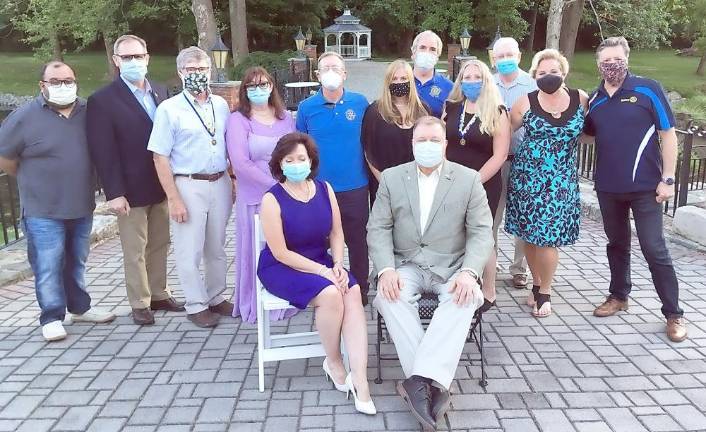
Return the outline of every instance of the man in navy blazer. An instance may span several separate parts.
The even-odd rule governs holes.
[[[146,42],[135,35],[123,35],[115,41],[113,49],[113,62],[120,71],[120,76],[88,98],[87,113],[87,135],[90,152],[98,173],[110,209],[117,215],[124,260],[124,269],[127,295],[132,309],[134,322],[139,325],[154,324],[154,310],[184,311],[184,303],[174,299],[167,284],[166,263],[170,240],[169,227],[169,213],[165,194],[157,177],[152,155],[147,149],[157,105],[168,97],[166,88],[150,81],[145,78],[149,61]]]

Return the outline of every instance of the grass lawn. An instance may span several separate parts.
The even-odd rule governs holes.
[[[659,80],[667,90],[676,91],[690,100],[684,105],[698,117],[706,119],[706,76],[702,77],[695,74],[699,58],[691,57],[676,57],[672,50],[652,51],[633,51],[630,63],[631,69],[634,73]],[[35,94],[37,90],[37,76],[41,62],[28,53],[0,53],[0,62],[2,69],[0,76],[0,93],[10,93],[18,95],[28,95]],[[65,60],[77,70],[80,86],[80,94],[85,97],[107,81],[105,55],[101,52],[83,53],[66,55]],[[595,88],[599,80],[593,52],[578,52],[572,62],[568,82],[570,86],[581,88],[589,92]],[[150,72],[151,76],[158,81],[177,84],[174,56],[156,55],[151,57]],[[523,56],[522,67],[528,70],[532,55],[527,54]],[[483,51],[471,52],[482,60],[487,61],[487,53]],[[390,56],[373,59],[379,61],[389,61],[395,59]]]

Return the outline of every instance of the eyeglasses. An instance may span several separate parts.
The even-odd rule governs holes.
[[[324,66],[319,68],[319,72],[324,73],[330,71],[340,73],[344,71],[344,68],[343,68],[339,66]]]
[[[261,90],[266,90],[270,88],[270,83],[268,82],[261,82],[259,83],[250,83],[245,85],[246,90],[253,90],[257,88]]]
[[[210,71],[210,67],[185,67],[184,70],[188,73],[205,73],[209,71]]]
[[[116,53],[116,56],[121,58],[121,60],[126,61],[130,61],[134,59],[141,60],[145,59],[148,54],[144,53],[145,54],[135,54],[117,55]]]
[[[64,85],[69,86],[77,84],[75,79],[62,79],[64,80],[56,79],[51,79],[49,80],[41,80],[41,82],[46,83],[52,86],[59,86],[63,84]]]

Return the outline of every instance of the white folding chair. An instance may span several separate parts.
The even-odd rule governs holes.
[[[326,356],[317,331],[271,335],[269,311],[274,310],[294,308],[289,302],[273,295],[266,290],[259,279],[255,273],[257,303],[258,351],[259,392],[264,392],[264,363],[292,359],[320,357]],[[261,227],[259,215],[255,214],[254,219],[254,245],[253,249],[256,274],[260,252],[266,244]],[[343,350],[345,364],[347,359]]]

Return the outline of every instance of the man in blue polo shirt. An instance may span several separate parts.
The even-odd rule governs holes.
[[[411,47],[412,55],[411,57],[414,63],[413,70],[417,91],[420,98],[431,108],[433,116],[440,118],[443,112],[444,104],[453,87],[453,83],[445,77],[436,73],[434,69],[442,50],[443,45],[440,37],[432,31],[428,30],[422,32],[416,36]]]
[[[346,78],[345,64],[342,57],[334,52],[325,52],[319,57],[317,75],[323,87],[319,92],[301,102],[298,108],[296,125],[298,130],[312,136],[318,146],[320,161],[318,178],[331,184],[336,196],[340,210],[345,240],[348,249],[351,272],[360,284],[363,305],[367,304],[369,264],[366,238],[367,234],[366,227],[368,219],[368,184],[361,141],[361,127],[364,114],[368,106],[368,101],[363,95],[345,90],[343,85]]]
[[[682,310],[679,306],[679,288],[673,265],[663,234],[662,209],[663,203],[674,195],[674,179],[677,156],[677,141],[671,109],[660,84],[653,80],[629,74],[628,69],[629,46],[624,37],[611,37],[602,42],[597,49],[598,67],[603,80],[591,98],[585,128],[586,135],[595,137],[596,153],[595,184],[606,234],[608,238],[607,253],[611,274],[610,293],[605,302],[595,309],[594,315],[600,317],[610,316],[621,310],[628,310],[628,296],[631,290],[630,267],[631,229],[629,215],[631,209],[641,248],[651,273],[653,282],[663,305],[661,310],[667,321],[667,337],[676,343],[686,339],[687,333]]]

